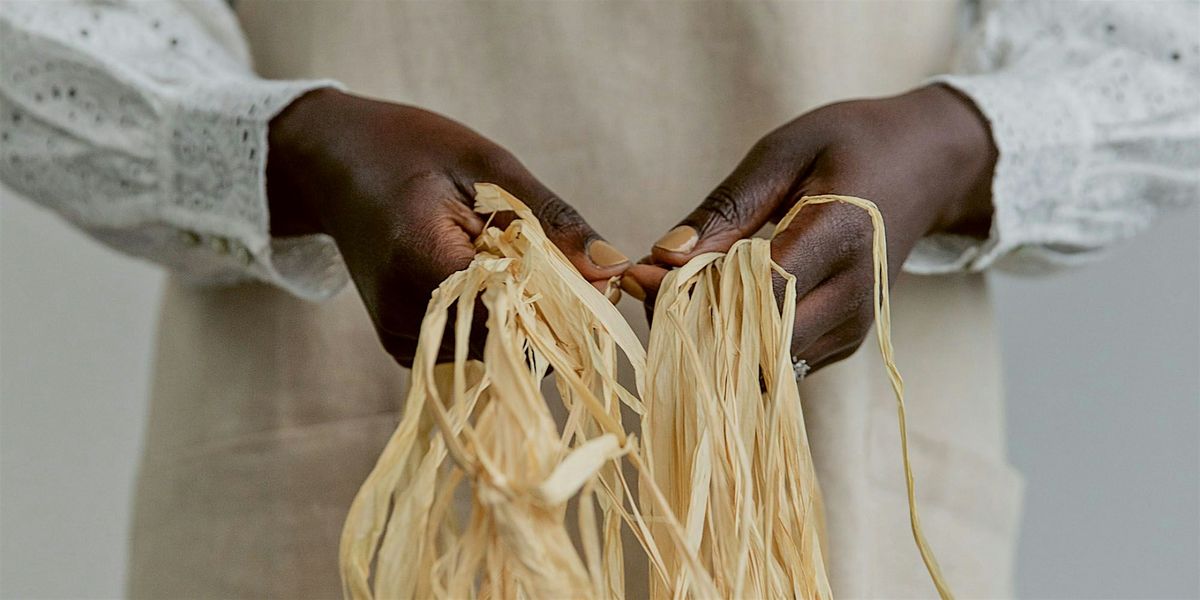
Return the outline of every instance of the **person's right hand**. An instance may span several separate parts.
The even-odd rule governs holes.
[[[273,236],[323,232],[334,238],[388,353],[409,367],[414,357],[418,332],[431,293],[447,276],[467,266],[474,255],[473,238],[480,234],[485,221],[472,210],[475,182],[497,183],[529,205],[550,237],[586,279],[599,286],[630,266],[627,258],[604,240],[574,210],[532,176],[509,152],[458,122],[418,108],[362,98],[329,89],[306,93],[270,123],[267,179]]]

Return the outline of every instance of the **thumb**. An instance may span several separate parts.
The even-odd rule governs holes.
[[[508,185],[500,184],[529,206],[549,238],[565,255],[585,279],[594,282],[603,281],[622,274],[631,264],[629,258],[600,236],[575,209],[530,175],[513,178]]]
[[[789,153],[780,152],[764,137],[747,155],[729,176],[708,195],[700,205],[656,242],[652,250],[652,257],[656,262],[670,266],[681,266],[695,255],[715,251],[726,251],[737,240],[751,236],[767,223],[778,207],[790,195],[798,170],[794,160],[789,159]]]

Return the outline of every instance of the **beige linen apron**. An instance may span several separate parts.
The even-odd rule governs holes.
[[[237,5],[261,71],[266,77],[334,77],[363,94],[430,108],[463,121],[511,150],[621,250],[638,257],[724,176],[758,137],[808,109],[835,99],[900,92],[945,69],[958,16],[954,2],[433,1],[417,2],[242,2]],[[171,284],[166,295],[146,449],[138,488],[129,585],[133,597],[336,597],[337,536],[350,501],[397,421],[406,374],[383,353],[353,289],[322,305],[308,304],[264,285],[205,291]],[[982,277],[902,277],[895,283],[895,345],[909,388],[911,441],[923,521],[949,580],[963,598],[1009,596],[1021,481],[1006,464],[996,335]],[[801,386],[814,454],[828,509],[831,577],[838,598],[934,596],[909,533],[893,400],[872,339],[854,357],[812,376]],[[640,306],[627,298],[621,308],[645,332]]]

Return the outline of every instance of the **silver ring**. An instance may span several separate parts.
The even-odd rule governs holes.
[[[811,369],[805,360],[794,356],[792,358],[795,379],[798,381],[802,381]]]

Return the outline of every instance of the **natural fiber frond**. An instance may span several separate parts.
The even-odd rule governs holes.
[[[667,276],[659,293],[648,347],[645,351],[617,310],[573,268],[522,203],[495,185],[477,184],[476,209],[482,213],[513,211],[517,217],[505,230],[490,226],[476,241],[477,256],[468,268],[449,277],[433,294],[423,321],[403,418],[354,501],[343,529],[340,556],[346,598],[624,598],[625,578],[621,535],[632,535],[643,548],[652,598],[782,597],[831,598],[824,553],[821,501],[789,353],[795,300],[794,279],[771,261],[767,240],[739,241],[727,254],[703,254]],[[876,308],[880,345],[897,395],[914,538],[941,594],[950,597],[920,531],[908,461],[901,380],[892,359],[882,220],[870,202],[850,197],[822,196],[803,199],[777,227],[781,231],[804,205],[840,200],[865,208],[875,222]],[[487,308],[486,336],[481,361],[468,360],[467,341],[478,300]],[[455,362],[435,365],[451,316]],[[625,389],[616,377],[621,355],[634,368],[636,390]],[[622,421],[621,406],[640,416],[643,444]],[[781,307],[772,293],[772,272],[788,282]],[[541,381],[553,370],[559,400],[543,395]],[[625,463],[637,473],[637,490],[621,470]],[[577,519],[568,519],[567,504],[574,499]]]

